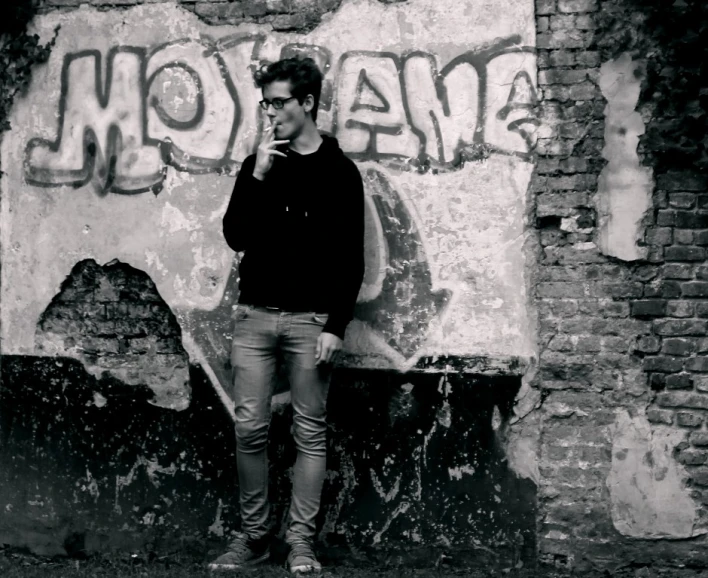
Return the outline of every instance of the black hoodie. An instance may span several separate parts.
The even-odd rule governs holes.
[[[239,303],[275,307],[294,312],[310,311],[330,314],[323,331],[342,337],[351,318],[364,273],[364,197],[362,180],[356,165],[344,155],[335,138],[323,135],[323,142],[315,153],[302,155],[286,147],[277,149],[287,154],[287,158],[274,156],[274,163],[262,182],[253,176],[256,154],[247,157],[242,164],[223,222],[223,231],[227,243],[235,251],[245,251],[239,266]]]

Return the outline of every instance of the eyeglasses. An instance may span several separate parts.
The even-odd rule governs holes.
[[[279,110],[283,108],[287,101],[297,98],[294,96],[285,98],[281,98],[277,97],[272,99],[273,100],[264,99],[259,102],[260,105],[263,110],[267,110],[271,104],[275,110]]]

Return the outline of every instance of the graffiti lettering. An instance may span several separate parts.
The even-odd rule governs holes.
[[[192,173],[232,171],[254,149],[263,123],[256,103],[260,97],[251,77],[259,59],[264,36],[238,34],[215,42],[187,39],[152,48],[116,47],[105,56],[105,82],[102,75],[102,53],[93,50],[65,55],[62,73],[57,134],[55,141],[35,137],[27,145],[25,175],[28,183],[38,186],[82,186],[91,182],[99,191],[126,194],[160,190],[168,165]],[[281,48],[281,56],[304,54],[314,57],[326,75],[319,109],[324,113],[319,126],[338,137],[344,150],[354,158],[365,160],[397,160],[412,166],[433,165],[444,171],[459,167],[460,153],[467,145],[485,144],[498,153],[524,156],[529,153],[538,123],[533,111],[536,102],[533,49],[519,46],[519,39],[514,36],[487,50],[461,54],[439,70],[436,56],[418,51],[401,56],[391,53],[356,51],[343,53],[333,68],[330,50],[316,45],[290,44]]]

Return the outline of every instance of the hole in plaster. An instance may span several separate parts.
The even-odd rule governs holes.
[[[180,410],[189,407],[190,393],[187,355],[181,341],[181,329],[173,313],[161,297],[152,279],[144,272],[116,260],[101,266],[93,260],[85,260],[76,264],[52,301],[40,317],[35,334],[37,350],[49,355],[73,357],[82,360],[88,372],[101,379],[138,388],[149,388],[154,396],[150,402],[162,407]]]
[[[553,215],[554,216],[546,216],[537,218],[537,223],[536,227],[539,229],[547,229],[560,228],[562,220],[562,217]]]

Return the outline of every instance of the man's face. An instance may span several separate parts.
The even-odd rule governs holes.
[[[263,98],[269,101],[277,98],[284,99],[290,99],[285,102],[282,109],[276,110],[271,104],[265,112],[272,124],[275,124],[275,138],[279,140],[291,140],[297,137],[301,132],[307,118],[305,107],[306,100],[301,105],[296,98],[292,98],[291,85],[289,81],[275,81],[263,87]]]

